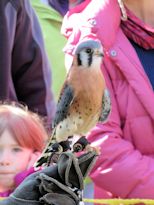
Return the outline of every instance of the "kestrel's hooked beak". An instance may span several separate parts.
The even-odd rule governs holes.
[[[98,56],[103,57],[104,55],[104,53],[103,52],[99,52],[101,51],[97,49],[95,52],[95,55]]]

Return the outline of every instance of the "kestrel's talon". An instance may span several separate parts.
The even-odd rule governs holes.
[[[100,152],[100,147],[94,147],[89,144],[89,145],[86,146],[85,149],[86,152],[93,152],[93,151],[98,155],[100,155],[101,151]]]

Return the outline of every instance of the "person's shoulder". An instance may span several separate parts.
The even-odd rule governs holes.
[[[14,9],[18,10],[19,8],[24,6],[25,4],[25,0],[1,0],[0,2],[1,6],[6,7],[8,4],[12,6]],[[30,0],[26,0],[28,1]]]
[[[25,9],[29,9],[27,8],[31,7],[31,1],[29,0],[0,0],[3,1],[5,4],[6,6],[8,3],[13,6],[16,10]]]
[[[84,0],[86,1],[82,3],[76,7],[71,9],[65,16],[63,20],[63,22],[61,30],[62,34],[68,38],[73,34],[77,41],[78,40],[77,38],[81,36],[81,37],[89,34],[90,36],[90,32],[96,35],[101,41],[106,48],[110,48],[113,43],[116,37],[117,32],[120,26],[121,18],[121,13],[119,5],[117,0]],[[74,34],[78,32],[78,35],[74,35]],[[79,34],[82,33],[81,35]]]
[[[84,2],[75,7],[70,9],[65,16],[63,21],[64,23],[63,22],[64,26],[66,21],[66,25],[71,25],[69,26],[75,27],[74,23],[75,21],[78,22],[79,25],[87,24],[87,27],[89,24],[89,26],[97,28],[101,26],[103,28],[109,29],[114,30],[118,28],[116,27],[119,27],[121,19],[121,13],[119,5],[117,0],[85,0]]]

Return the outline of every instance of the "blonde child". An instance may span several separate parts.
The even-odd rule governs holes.
[[[13,104],[0,104],[0,197],[4,197],[9,196],[12,191],[19,185],[26,176],[34,172],[33,165],[36,160],[39,156],[44,147],[46,141],[48,137],[47,133],[43,125],[42,119],[36,114],[29,111],[27,107],[23,106],[12,103]]]

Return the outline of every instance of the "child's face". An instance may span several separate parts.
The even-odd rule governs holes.
[[[14,178],[18,173],[23,171],[26,170],[27,167],[31,156],[33,151],[30,149],[23,147],[19,146],[19,145],[15,140],[11,133],[7,130],[6,129],[0,137],[0,192],[3,192],[14,188]]]

